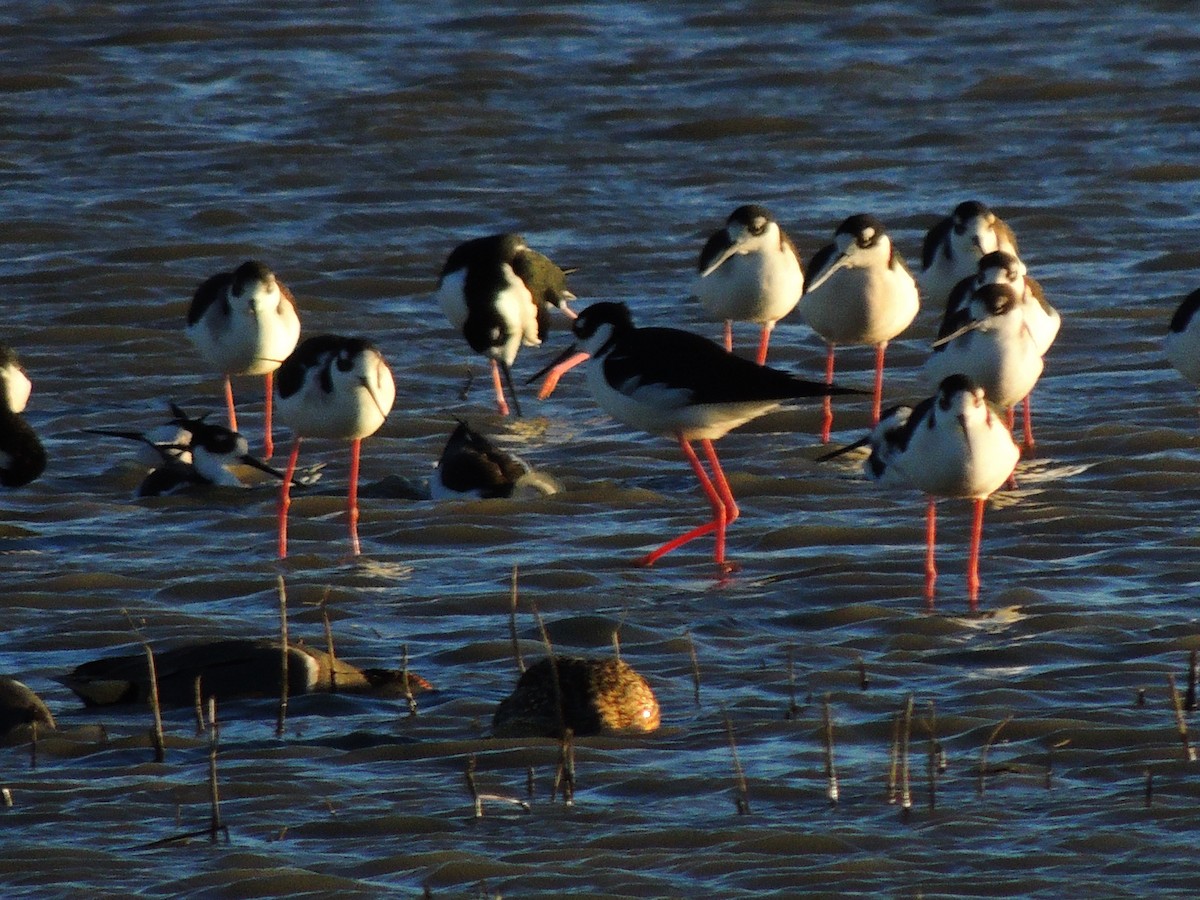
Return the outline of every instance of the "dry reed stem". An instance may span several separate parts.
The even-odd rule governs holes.
[[[925,723],[929,738],[929,744],[927,764],[929,810],[936,810],[937,796],[937,784],[939,769],[939,759],[940,749],[936,729],[937,724],[935,703],[932,699],[929,703],[929,716]]]
[[[1145,770],[1144,795],[1144,804],[1147,809],[1151,808],[1153,800],[1153,775],[1151,770],[1148,766]]]
[[[914,702],[913,697],[910,693],[907,699],[903,713],[901,732],[901,739],[900,758],[901,762],[900,791],[900,802],[903,815],[907,817],[912,807],[910,768],[910,748]]]
[[[151,734],[152,741],[155,751],[155,762],[161,762],[165,761],[165,742],[159,697],[157,674],[153,651],[148,642],[143,641],[143,647],[147,658],[148,676],[150,690],[149,697],[153,720],[153,726]]]
[[[859,677],[859,682],[860,690],[867,691],[870,685],[870,681],[863,658],[859,655],[857,662]]]
[[[524,673],[526,668],[520,648],[518,637],[516,620],[518,605],[518,567],[515,563],[512,568],[510,587],[510,605],[509,626],[515,662],[519,673]]]
[[[731,753],[731,759],[735,783],[735,804],[738,815],[750,815],[747,783],[738,753],[734,731],[731,720],[723,705],[722,711]]]
[[[410,718],[418,715],[418,709],[411,685],[411,680],[409,672],[409,657],[407,644],[402,644],[402,680],[404,688],[404,693]]]
[[[483,810],[482,799],[478,791],[475,779],[476,758],[474,754],[469,755],[465,772],[465,778],[468,790],[473,802],[474,818],[478,819],[483,817]]]
[[[30,721],[30,770],[36,770],[38,762],[38,748],[39,730],[38,721],[35,719]]]
[[[208,717],[210,726],[209,779],[211,810],[210,833],[210,840],[215,843],[218,839],[219,833],[224,830],[228,841],[228,832],[221,820],[219,792],[217,774],[217,752],[219,740],[219,727],[216,714],[216,697],[210,697],[208,701]]]
[[[689,629],[685,629],[685,636],[687,640],[691,664],[695,704],[699,709],[700,705],[700,672],[697,654],[692,634]]]
[[[830,695],[826,694],[823,704],[823,736],[826,776],[827,782],[827,797],[831,805],[837,805],[840,797],[840,792],[834,757],[833,722],[830,703]]]
[[[787,650],[787,670],[789,693],[789,705],[784,719],[791,720],[799,718],[800,710],[797,699],[794,661],[795,645],[789,644]]]
[[[1186,694],[1184,704],[1184,709],[1190,712],[1196,710],[1197,706],[1197,668],[1198,662],[1196,649],[1192,649],[1189,654],[1188,679]]]
[[[901,715],[897,712],[893,718],[887,782],[886,800],[890,804],[896,804],[898,795],[897,789],[898,781],[900,733],[901,723]]]
[[[203,734],[205,730],[205,723],[203,710],[202,687],[202,677],[198,674],[193,680],[193,694],[194,712],[196,720],[196,735],[198,736]]]
[[[331,589],[327,587],[321,599],[320,606],[327,653],[329,657],[330,673],[330,692],[336,692],[338,688],[337,681],[337,657],[327,601]]]
[[[282,737],[284,733],[288,704],[288,652],[289,644],[286,584],[281,573],[277,578],[277,584],[279,600],[281,660],[281,674],[280,697],[276,728],[276,737]]]
[[[1177,729],[1182,743],[1185,762],[1195,762],[1197,758],[1195,749],[1190,744],[1186,719],[1173,672],[1168,674],[1169,689],[1176,721]]]
[[[987,770],[987,761],[990,748],[1003,728],[1012,720],[1013,716],[1010,714],[998,724],[996,725],[983,745],[981,749],[978,774],[978,795],[982,797],[985,792],[985,782]]]

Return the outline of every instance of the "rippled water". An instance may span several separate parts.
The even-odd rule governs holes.
[[[14,806],[0,814],[0,880],[5,893],[376,894],[646,896],[1193,895],[1198,782],[1183,758],[1166,685],[1200,641],[1196,625],[1197,395],[1163,361],[1160,344],[1171,310],[1196,283],[1200,23],[1189,3],[915,3],[539,4],[291,3],[285,12],[220,1],[0,6],[0,282],[5,332],[35,381],[29,416],[52,456],[44,478],[0,498],[7,631],[0,666],[44,694],[65,736],[43,744],[33,771],[23,747],[0,754]],[[719,445],[745,516],[729,531],[735,577],[716,580],[704,540],[642,571],[630,560],[700,519],[704,506],[671,443],[627,432],[597,411],[578,376],[516,423],[495,418],[483,370],[428,297],[447,251],[465,237],[514,228],[566,267],[580,300],[628,300],[638,320],[718,333],[685,298],[703,238],[740,202],[769,204],[809,257],[847,214],[876,212],[914,265],[924,231],[958,202],[975,196],[1004,214],[1065,324],[1034,397],[1038,451],[987,512],[981,618],[964,615],[965,507],[943,503],[938,613],[922,611],[922,499],[862,483],[851,464],[816,464],[816,410],[780,411],[729,436]],[[85,427],[145,427],[163,420],[167,400],[220,413],[219,389],[181,333],[188,298],[202,278],[252,255],[268,262],[298,295],[305,331],[370,334],[390,358],[399,386],[396,413],[364,449],[363,558],[349,561],[341,512],[345,449],[310,441],[303,459],[328,462],[324,483],[293,506],[293,558],[274,560],[272,489],[136,501],[128,447],[81,433]],[[151,762],[144,710],[88,714],[54,678],[87,659],[150,641],[273,633],[277,572],[286,575],[294,635],[323,641],[318,605],[326,597],[344,659],[394,666],[406,644],[414,668],[439,686],[411,719],[401,703],[340,697],[294,698],[286,737],[275,739],[272,704],[231,704],[222,711],[220,770],[229,845],[144,846],[207,824],[207,747],[185,710],[170,714],[167,762]],[[516,679],[508,638],[508,580],[518,564],[525,654],[539,655],[534,603],[560,651],[607,653],[618,627],[623,655],[655,685],[665,727],[650,738],[581,740],[575,805],[550,800],[555,744],[485,739],[492,708]],[[568,490],[549,499],[440,505],[401,497],[380,481],[425,479],[458,415],[562,480]],[[915,805],[906,819],[885,795],[893,719],[912,695]],[[936,315],[929,309],[890,353],[889,400],[913,399]],[[775,331],[773,363],[817,374],[824,348],[794,316]],[[529,765],[536,775],[530,813],[494,804],[475,822],[462,773],[474,752],[482,789],[524,797]],[[949,766],[930,810],[924,769],[931,702]],[[820,720],[829,697],[842,802],[827,804]],[[747,781],[750,815],[738,816],[726,716]],[[866,385],[869,351],[839,353],[841,380]],[[258,384],[238,383],[246,431],[259,432]],[[835,439],[859,437],[867,410],[847,403]],[[519,358],[517,376],[533,373],[567,339]],[[987,757],[994,772],[979,791],[979,751],[1003,722]],[[788,654],[794,659],[798,711],[789,719]],[[702,673],[698,704],[693,694],[689,635]]]

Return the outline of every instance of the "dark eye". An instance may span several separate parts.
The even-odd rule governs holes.
[[[347,353],[343,352],[338,355],[336,363],[339,370],[344,372],[349,371],[352,367],[352,357]]]
[[[226,433],[220,433],[214,436],[210,444],[212,452],[220,454],[228,453],[232,451],[236,444],[236,439],[232,434]]]
[[[753,236],[760,236],[765,232],[767,225],[767,221],[763,219],[755,219],[750,225],[748,229]]]

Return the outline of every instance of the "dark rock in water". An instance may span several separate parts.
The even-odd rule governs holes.
[[[614,658],[590,659],[575,657],[555,657],[552,662],[557,666],[558,688],[556,692],[554,670],[551,659],[543,659],[523,672],[512,694],[500,703],[493,717],[493,734],[497,737],[532,736],[560,737],[564,728],[570,728],[578,737],[606,733],[647,733],[656,730],[660,723],[660,710],[653,692],[646,680],[623,661]],[[561,711],[555,701],[561,693]]]
[[[46,705],[37,694],[21,682],[6,676],[0,676],[0,741],[10,737],[23,740],[23,732],[27,730],[22,728],[36,722],[40,729],[54,729],[56,725],[53,717]]]
[[[189,645],[154,654],[160,702],[167,705],[185,705],[194,702],[194,682],[200,677],[203,697],[215,696],[220,700],[279,696],[281,684],[281,648],[279,642],[267,640],[219,640]],[[291,643],[288,652],[288,691],[294,695],[319,692],[339,692],[391,696],[404,696],[404,673],[395,670],[361,669],[314,648]],[[82,665],[61,680],[90,707],[146,701],[149,695],[149,677],[145,653],[99,659]],[[413,693],[433,688],[429,682],[410,672],[407,679]]]

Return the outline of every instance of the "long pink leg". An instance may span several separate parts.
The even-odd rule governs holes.
[[[359,512],[357,499],[360,462],[361,439],[355,439],[351,441],[348,499],[348,507],[347,511],[352,552],[355,556],[360,555],[361,551],[357,528],[359,517]]]
[[[936,520],[936,501],[934,497],[930,496],[927,503],[926,528],[925,598],[927,610],[932,611],[934,604],[934,596],[937,574],[935,562]]]
[[[269,372],[265,376],[265,388],[266,386],[264,413],[265,421],[264,430],[264,461],[271,459],[274,450],[273,437],[273,373]]]
[[[713,441],[706,439],[700,441],[713,475],[713,483],[720,496],[726,512],[726,525],[731,524],[739,518],[740,512],[718,458]]]
[[[510,411],[504,395],[504,390],[499,365],[497,360],[493,359],[491,362],[491,368],[494,387],[496,396],[498,410],[501,416],[508,416]]]
[[[280,559],[285,559],[287,555],[287,525],[288,513],[291,503],[290,488],[295,472],[297,464],[301,438],[296,436],[282,483],[278,514],[278,554]]]
[[[708,498],[714,512],[714,519],[662,545],[656,550],[640,558],[636,563],[641,566],[650,566],[664,555],[693,540],[715,530],[717,534],[717,548],[714,560],[719,564],[724,564],[724,536],[726,524],[726,509],[725,504],[710,480],[694,450],[686,439],[679,437],[679,445],[700,482],[701,487]]]
[[[876,345],[875,372],[875,379],[872,412],[872,426],[877,425],[880,419],[882,396],[884,364],[887,345],[887,340]]]
[[[1032,427],[1031,416],[1031,393],[1024,398],[1023,405],[1023,429],[1024,449],[1027,455],[1032,454],[1035,444]]]
[[[969,552],[967,578],[969,608],[971,612],[976,612],[978,608],[978,596],[980,584],[978,569],[983,519],[986,499],[975,499],[974,506],[970,550]]]
[[[823,421],[821,433],[821,443],[829,443],[833,418],[831,397],[826,394],[823,404]],[[832,385],[834,374],[835,344],[830,343],[828,346],[826,363],[825,378],[827,385]]]
[[[234,432],[238,431],[231,381],[230,377],[226,375],[224,384],[228,413],[229,429]]]
[[[732,320],[726,320],[724,327],[724,334],[725,348],[727,352],[732,352],[733,347],[732,330]]]
[[[765,365],[767,357],[769,341],[775,323],[770,322],[763,325],[756,361],[760,366]]]

